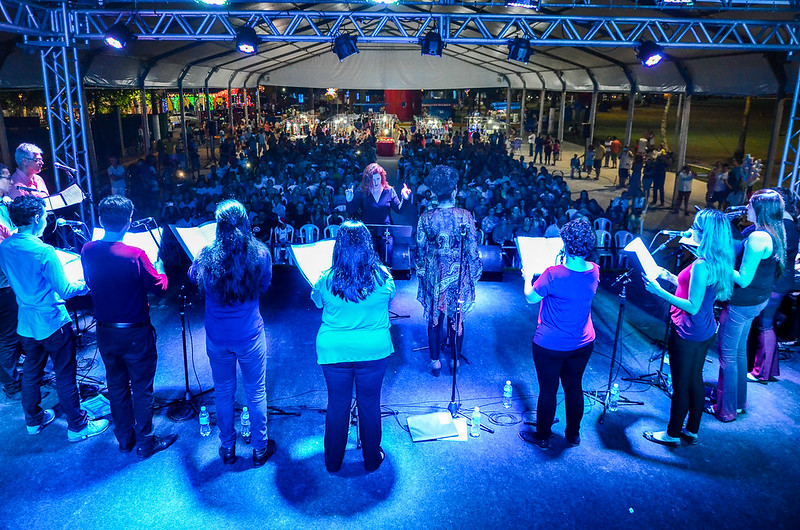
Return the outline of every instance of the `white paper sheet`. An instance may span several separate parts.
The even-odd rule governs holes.
[[[335,243],[335,239],[324,239],[314,243],[299,245],[291,245],[291,251],[295,264],[312,287],[326,270],[331,269],[333,257],[333,250]]]
[[[527,237],[523,236],[515,239],[523,268],[529,273],[533,275],[541,275],[545,269],[558,264],[558,255],[563,249],[563,240],[559,237],[555,238],[533,237]]]
[[[183,248],[193,262],[204,248],[214,242],[216,235],[216,221],[210,221],[196,227],[179,227],[175,225],[170,225],[170,227]]]
[[[122,239],[124,244],[144,250],[153,265],[158,261],[159,245],[162,239],[162,229],[159,227],[150,231],[135,233],[126,233]],[[105,234],[104,228],[94,228],[91,240],[95,241],[103,238]]]
[[[55,251],[57,256],[61,263],[67,278],[70,282],[75,282],[79,280],[84,280],[84,275],[80,255],[76,253],[55,248]]]
[[[625,246],[623,250],[634,253],[641,268],[647,278],[654,281],[658,278],[661,270],[644,244],[641,238],[637,237]]]

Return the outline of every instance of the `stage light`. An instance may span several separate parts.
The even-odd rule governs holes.
[[[135,40],[135,36],[131,32],[124,23],[120,22],[110,27],[106,32],[104,38],[104,42],[109,46],[118,50],[126,47],[131,41]]]
[[[657,0],[658,5],[670,7],[675,6],[679,7],[682,6],[693,6],[695,2],[694,0]]]
[[[660,63],[663,59],[665,54],[663,48],[659,45],[651,41],[643,40],[636,49],[636,58],[646,67],[652,67]]]
[[[254,28],[247,26],[243,26],[237,30],[235,41],[237,50],[246,54],[253,54],[257,53],[259,40]]]
[[[530,57],[533,53],[529,40],[522,38],[516,38],[508,42],[509,53],[507,59],[525,63],[526,65],[529,61]]]
[[[517,7],[536,10],[538,11],[540,7],[540,0],[508,0],[504,3],[506,7]]]
[[[394,4],[398,3],[399,0],[372,0],[373,3],[380,4],[386,4],[384,5]]]
[[[332,50],[338,56],[340,63],[346,58],[354,54],[360,53],[356,45],[357,41],[357,36],[346,34],[339,34],[334,40]]]
[[[207,6],[216,7],[224,6],[228,4],[228,0],[196,0],[199,4]]]
[[[444,44],[440,35],[434,31],[429,31],[424,37],[420,38],[419,43],[421,47],[421,55],[441,57]]]

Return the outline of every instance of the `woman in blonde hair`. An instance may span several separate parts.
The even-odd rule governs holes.
[[[714,339],[717,325],[713,310],[715,300],[728,300],[733,290],[733,248],[730,224],[724,215],[714,209],[705,209],[697,213],[692,229],[693,239],[699,243],[697,253],[698,259],[685,268],[676,276],[663,269],[660,277],[678,286],[674,295],[666,291],[654,280],[647,281],[646,289],[671,304],[670,312],[673,325],[668,344],[673,390],[668,430],[656,432],[648,431],[643,434],[647,440],[671,446],[680,446],[681,433],[690,444],[696,444],[705,398],[703,368],[706,354]],[[688,420],[684,429],[684,422],[688,413]]]
[[[734,272],[735,288],[729,303],[720,316],[720,329],[719,352],[720,366],[716,406],[709,409],[722,422],[734,421],[738,415],[746,412],[747,390],[747,340],[753,319],[766,307],[775,282],[782,274],[786,266],[786,237],[783,221],[784,202],[782,196],[774,190],[767,189],[755,192],[750,199],[747,209],[747,219],[756,226],[752,233],[737,246],[736,261],[739,266]]]

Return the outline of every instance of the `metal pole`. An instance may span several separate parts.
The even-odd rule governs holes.
[[[592,93],[592,97],[590,113],[590,136],[587,140],[587,146],[594,141],[595,132],[595,125],[597,105],[598,95],[598,91],[594,90]]]
[[[636,90],[631,90],[629,94],[628,110],[625,131],[625,138],[624,145],[627,149],[631,147],[632,135],[632,129],[634,113]]]
[[[563,142],[564,134],[565,117],[566,103],[566,99],[567,93],[565,88],[561,93],[559,113],[558,140]]]
[[[542,134],[543,122],[544,105],[545,103],[546,91],[543,87],[540,93],[540,100],[538,121],[537,128],[537,137]]]

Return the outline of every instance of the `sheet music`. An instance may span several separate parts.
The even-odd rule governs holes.
[[[57,256],[61,263],[67,278],[70,282],[75,282],[79,280],[84,280],[83,270],[80,255],[75,253],[56,248],[55,251]]]
[[[124,236],[122,242],[130,246],[138,248],[144,251],[153,265],[159,260],[159,246],[163,236],[162,229],[159,227],[150,231],[135,233],[127,232]],[[104,228],[94,228],[91,240],[95,241],[103,238],[105,234]]]
[[[644,244],[641,238],[637,237],[627,245],[624,247],[624,251],[633,253],[636,257],[642,271],[649,280],[655,281],[658,277],[661,270]]]
[[[315,285],[324,272],[331,268],[333,259],[333,250],[335,243],[335,239],[326,239],[311,244],[295,245],[290,246],[291,252],[295,263],[311,286]]]
[[[80,187],[76,184],[73,184],[58,193],[44,198],[46,211],[52,211],[77,204],[81,203],[84,200],[85,196]]]
[[[196,227],[179,227],[175,225],[169,225],[184,250],[193,262],[203,249],[214,242],[216,235],[216,227],[217,223],[213,220]]]
[[[533,275],[541,275],[545,269],[558,264],[558,255],[563,249],[563,240],[559,237],[555,238],[533,237],[522,236],[515,239],[523,269]]]

